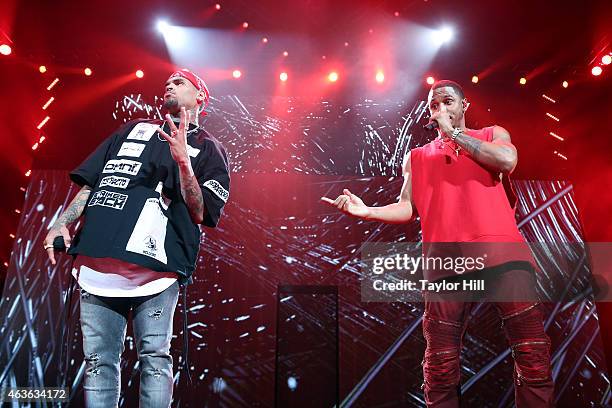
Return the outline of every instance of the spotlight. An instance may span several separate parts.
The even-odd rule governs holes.
[[[169,25],[166,21],[162,20],[159,20],[156,25],[158,31],[163,34],[168,30],[169,26]]]
[[[382,70],[378,70],[375,76],[375,78],[376,82],[381,83],[383,83],[385,78],[384,74]]]
[[[604,55],[601,60],[604,65],[608,65],[612,63],[612,56],[610,55]]]
[[[472,78],[472,83],[476,84],[477,82],[478,84],[479,79],[480,78],[476,75],[475,74]]]
[[[137,70],[135,74],[137,78],[143,78],[144,76],[144,72],[141,70]]]
[[[394,14],[395,17],[399,17],[400,14],[399,11],[395,11]]]
[[[282,82],[286,82],[288,78],[288,74],[285,72],[281,72],[281,75],[280,73],[279,77]]]
[[[268,38],[267,37],[263,37],[262,40],[263,43],[268,43]]]
[[[288,56],[288,52],[286,51],[284,51],[283,54],[284,57],[287,57]]]
[[[87,76],[91,76],[92,74],[92,70],[89,68],[85,68],[84,70],[84,74]]]
[[[247,29],[249,25],[248,22],[247,23],[246,21],[242,23],[242,27],[245,29]]]
[[[232,74],[233,78],[237,79],[241,77],[242,75],[241,71],[236,69],[237,70],[233,70]]]
[[[568,88],[569,85],[567,81],[563,81],[562,85],[564,88]]]
[[[522,77],[521,77],[519,81],[519,82],[521,85],[525,85],[527,81],[526,78]]]
[[[328,74],[328,80],[331,82],[336,82],[338,80],[338,76],[339,77],[337,72],[334,71]]]
[[[41,73],[45,73],[47,70],[46,66],[42,65],[39,68],[39,72]]]
[[[448,27],[444,27],[440,29],[435,31],[434,30],[433,37],[434,35],[434,40],[440,45],[451,41],[453,37],[453,30]]]
[[[215,8],[216,10],[220,10],[221,8],[221,6],[218,2],[216,5],[215,3]]]
[[[435,81],[434,77],[430,76],[429,75],[426,79],[426,83],[429,85],[433,85]]]
[[[12,51],[11,47],[7,44],[3,44],[1,45],[0,46],[0,54],[7,56],[11,54],[12,52]]]
[[[592,75],[597,76],[599,76],[602,72],[602,68],[599,66],[594,66],[591,71]]]

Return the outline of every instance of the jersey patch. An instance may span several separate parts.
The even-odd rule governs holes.
[[[145,144],[128,142],[124,142],[121,146],[117,156],[140,157],[143,151],[146,146]]]
[[[168,261],[165,249],[165,242],[168,219],[163,212],[159,204],[159,198],[150,198],[145,202],[125,249],[128,251],[153,258],[166,265]]]
[[[160,126],[148,123],[144,123],[140,122],[130,132],[127,138],[131,140],[136,140],[148,142],[151,138],[156,132],[159,127]]]
[[[200,149],[195,148],[187,144],[187,151],[189,156],[195,158],[200,153]]]
[[[128,195],[109,191],[105,190],[99,190],[93,194],[88,206],[102,206],[118,210],[122,210],[128,198]]]
[[[100,183],[99,187],[103,187],[108,186],[123,189],[127,188],[128,185],[130,180],[129,178],[116,176],[105,176],[100,182]]]
[[[217,181],[213,179],[206,181],[202,186],[208,189],[212,192],[220,199],[226,203],[229,197],[229,192]]]
[[[136,175],[139,171],[141,167],[142,163],[136,161],[123,159],[119,159],[115,160],[110,160],[104,165],[103,173],[122,173],[132,175]]]

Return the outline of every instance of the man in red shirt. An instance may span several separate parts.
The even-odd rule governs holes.
[[[428,99],[431,121],[439,129],[437,139],[408,153],[403,165],[404,184],[398,202],[380,207],[369,207],[357,196],[346,189],[334,200],[325,197],[321,199],[347,214],[364,219],[389,223],[408,223],[418,210],[422,228],[424,257],[437,253],[449,243],[463,253],[483,250],[490,254],[483,271],[465,274],[466,279],[477,274],[488,277],[486,296],[495,305],[514,358],[515,399],[517,408],[553,406],[553,385],[550,367],[550,340],[544,331],[542,314],[538,306],[535,279],[536,264],[517,226],[510,201],[515,201],[503,184],[517,165],[517,152],[507,131],[498,125],[476,130],[465,127],[465,112],[470,106],[459,83],[445,80],[433,84]],[[427,345],[423,362],[425,400],[429,407],[459,407],[460,357],[463,336],[473,302],[460,297],[428,290],[424,292],[425,306],[423,330]],[[424,277],[429,281],[441,281],[455,276],[424,268]]]

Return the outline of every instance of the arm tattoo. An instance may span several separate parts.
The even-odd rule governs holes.
[[[181,189],[181,193],[187,205],[191,217],[193,221],[199,223],[203,218],[205,214],[205,208],[201,189],[194,175],[190,172],[179,169]]]
[[[84,186],[77,194],[70,204],[53,225],[53,228],[69,225],[80,217],[86,205],[88,199],[92,190],[90,186]]]
[[[463,134],[462,133],[461,144],[476,160],[480,152],[482,141],[476,138]]]

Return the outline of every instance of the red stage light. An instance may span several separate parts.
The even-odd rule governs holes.
[[[12,52],[12,48],[7,44],[4,44],[0,45],[0,54],[7,56],[11,54]]]
[[[519,82],[521,85],[525,85],[527,81],[526,78],[522,77],[521,77],[519,81]]]
[[[143,78],[144,76],[144,72],[141,70],[137,70],[135,74],[137,78]]]
[[[45,73],[47,70],[46,66],[42,65],[39,68],[39,72],[41,73]]]
[[[562,85],[564,88],[568,88],[569,85],[567,81],[563,81]]]
[[[243,22],[242,27],[245,29],[247,29],[249,25],[248,22],[244,21],[246,22]]]
[[[267,43],[268,42],[268,38],[267,37],[263,37],[262,40],[263,43]]]
[[[216,10],[220,10],[221,8],[221,6],[218,2],[216,5],[215,3],[215,8]]]
[[[602,72],[602,68],[599,66],[594,66],[591,71],[592,75],[597,76],[599,76]]]
[[[281,75],[280,73],[279,77],[282,82],[286,82],[288,78],[288,74],[285,72],[281,72]]]
[[[91,76],[92,74],[92,70],[89,68],[85,68],[84,70],[84,74],[87,76]]]
[[[237,79],[241,77],[242,75],[241,71],[236,69],[232,73],[233,78]]]
[[[287,57],[288,56],[288,52],[286,51],[284,51],[283,54],[284,57]]]
[[[433,85],[435,81],[434,77],[430,76],[429,75],[426,79],[427,84],[432,85]]]
[[[608,65],[612,63],[612,56],[610,55],[604,55],[601,60],[604,65]]]
[[[480,78],[476,75],[475,74],[472,78],[472,83],[476,84],[477,82],[478,84],[479,79]]]
[[[381,83],[383,83],[385,78],[385,76],[382,70],[378,70],[375,76],[375,78],[376,82]]]
[[[400,14],[397,10],[394,14],[395,17],[399,17]]]
[[[328,80],[331,82],[335,82],[337,81],[339,77],[337,72],[334,71],[328,74]]]

